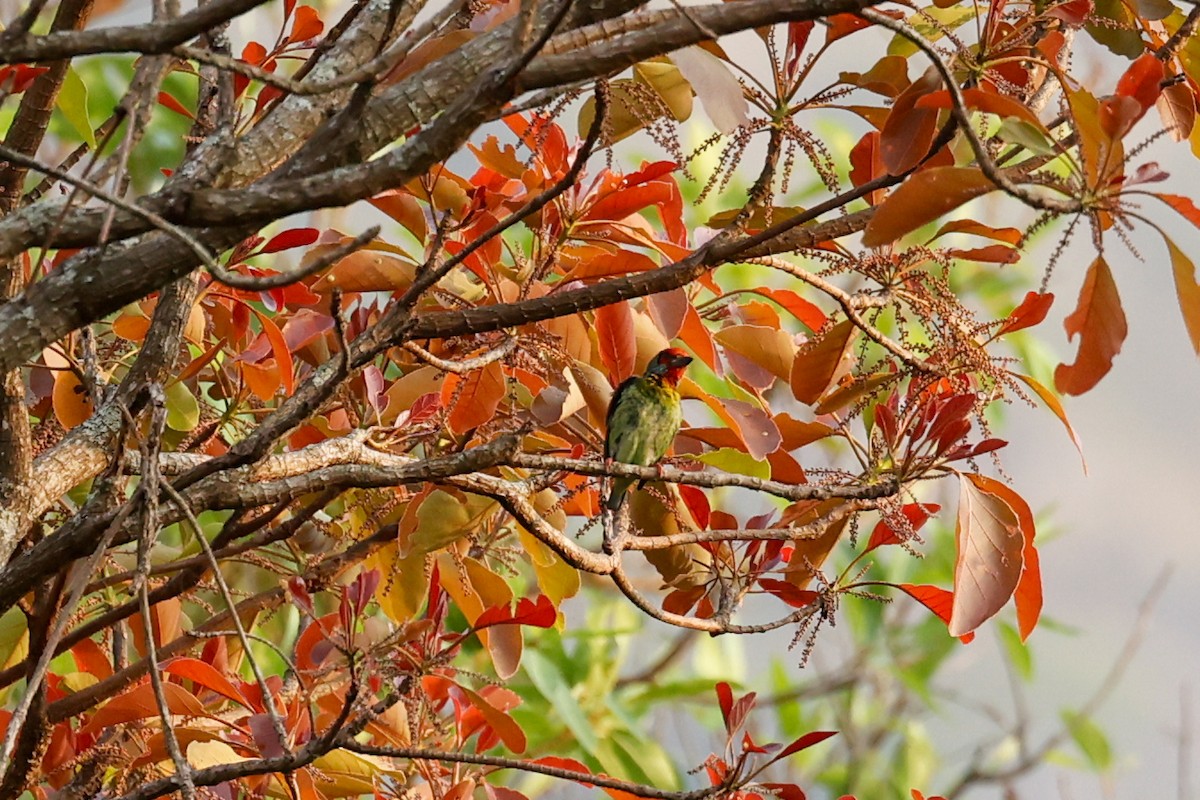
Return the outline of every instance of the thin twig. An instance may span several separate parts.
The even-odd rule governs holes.
[[[857,14],[871,22],[894,32],[908,40],[925,54],[940,75],[952,101],[951,111],[958,123],[959,128],[968,142],[982,173],[1001,190],[1031,207],[1060,214],[1078,213],[1085,210],[1084,204],[1074,197],[1068,201],[1061,201],[1038,195],[1015,183],[997,166],[972,125],[962,92],[951,70],[935,47],[904,21],[894,19],[871,9],[863,9]]]
[[[166,696],[159,666],[155,638],[156,627],[151,614],[147,585],[144,581],[138,590],[141,616],[145,635],[146,656],[149,667],[149,674],[162,726],[166,748],[175,766],[177,781],[185,799],[192,800],[196,797],[196,788],[193,782],[191,766],[182,752],[172,724],[170,706]]]
[[[414,342],[405,342],[402,347],[415,355],[423,361],[443,371],[458,374],[464,374],[481,368],[500,359],[504,358],[515,350],[518,344],[518,340],[516,336],[507,338],[497,346],[477,356],[461,360],[450,360],[438,357]]]
[[[168,481],[160,481],[160,487],[170,497],[186,518],[196,539],[209,562],[213,575],[223,599],[231,614],[231,621],[238,634],[246,659],[250,666],[260,690],[263,703],[271,720],[275,732],[279,739],[279,745],[286,752],[290,752],[286,730],[284,723],[261,668],[253,654],[245,627],[236,611],[237,606],[222,573],[218,562],[200,524],[196,519],[186,499]]]
[[[635,478],[648,481],[660,481],[712,488],[736,487],[765,492],[788,500],[877,499],[895,494],[898,488],[892,478],[862,485],[829,486],[806,484],[791,484],[748,476],[711,470],[691,471],[665,465],[659,465],[646,467],[618,462],[609,464],[594,460],[560,458],[519,452],[507,461],[508,465],[529,469],[567,471],[585,475]]]

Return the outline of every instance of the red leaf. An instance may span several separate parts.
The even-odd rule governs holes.
[[[762,786],[770,789],[773,795],[780,800],[806,800],[806,795],[796,784],[770,783],[763,783]]]
[[[961,478],[958,518],[956,529],[957,554],[955,567],[953,603],[948,628],[951,635],[960,636],[972,631],[996,613],[1012,596],[1021,574],[1024,539],[1017,514],[1004,498],[992,489],[994,480],[968,473]]]
[[[633,374],[637,352],[637,346],[631,309],[627,301],[620,302],[597,309],[595,313],[595,321],[601,359],[608,371],[614,387]]]
[[[839,13],[826,18],[826,44],[830,43],[871,25],[868,21],[852,13]]]
[[[782,600],[790,606],[797,608],[801,608],[811,605],[819,596],[817,592],[810,590],[803,590],[791,583],[780,580],[768,578],[761,578],[758,584],[766,591]]]
[[[531,760],[528,763],[551,767],[575,772],[586,775],[593,775],[592,770],[580,761],[570,758],[555,756],[545,756],[540,758]],[[589,788],[593,788],[593,784],[579,781],[583,785]]]
[[[1091,14],[1094,9],[1094,0],[1067,0],[1066,2],[1058,3],[1051,6],[1044,12],[1045,16],[1059,19],[1075,27],[1082,25]]]
[[[1024,299],[1009,315],[994,336],[998,337],[1007,333],[1035,326],[1044,320],[1054,300],[1053,293],[1041,294],[1031,291],[1026,294]]]
[[[816,23],[810,20],[808,21],[792,22],[788,24],[785,66],[786,74],[790,76],[796,76],[803,51]]]
[[[194,114],[168,93],[164,91],[160,91],[157,98],[159,103],[165,107],[173,111],[190,119],[195,119]]]
[[[849,156],[851,167],[849,175],[852,185],[859,187],[885,174],[885,168],[881,157],[879,144],[880,136],[879,132],[871,130],[867,132],[852,149]],[[873,191],[870,196],[882,195],[882,190]]]
[[[310,245],[318,240],[320,233],[316,228],[297,228],[284,231],[276,235],[266,242],[259,251],[258,255],[273,253],[297,247]]]
[[[700,530],[708,529],[711,516],[711,509],[706,494],[695,486],[679,484],[678,489],[681,497],[688,510],[695,521]]]
[[[869,247],[878,247],[887,244],[954,209],[995,189],[995,185],[979,169],[971,167],[932,167],[915,173],[888,196],[865,228],[862,243]]]
[[[1077,308],[1064,322],[1069,339],[1080,336],[1079,350],[1074,365],[1059,364],[1054,373],[1056,389],[1065,394],[1079,395],[1091,389],[1111,369],[1113,358],[1119,353],[1128,329],[1118,293],[1109,268],[1103,257],[1097,257],[1090,267],[1081,291]]]
[[[880,152],[883,163],[891,175],[900,175],[917,166],[928,153],[937,129],[938,110],[918,106],[918,100],[942,87],[942,81],[936,70],[930,68],[899,95],[895,100],[880,135]]]
[[[731,717],[734,701],[732,690],[729,684],[725,682],[718,682],[715,687],[727,732],[732,734],[734,728],[731,724]]]
[[[32,66],[25,64],[17,64],[0,67],[0,89],[6,90],[12,94],[19,94],[24,92],[39,75],[49,70],[49,67],[37,66]]]
[[[814,731],[805,734],[799,737],[788,745],[777,755],[773,758],[771,763],[775,762],[808,748],[837,735],[837,731]]]
[[[476,631],[491,626],[513,624],[545,628],[553,627],[557,620],[557,611],[549,598],[544,595],[538,595],[535,601],[522,597],[518,602],[515,611],[507,607],[495,606],[485,609],[476,620],[473,627]]]
[[[939,511],[941,506],[936,504],[908,503],[902,507],[901,512],[907,520],[913,532],[919,531],[928,519]],[[871,534],[866,551],[866,553],[882,545],[895,544],[905,541],[908,537],[899,535],[885,519],[878,522]]]
[[[897,584],[898,587],[923,605],[948,625],[950,619],[953,600],[953,594],[949,591],[936,586],[928,585]],[[974,633],[968,633],[959,637],[964,644],[970,642],[974,637]]]

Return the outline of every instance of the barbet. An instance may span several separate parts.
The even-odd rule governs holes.
[[[681,424],[681,401],[677,386],[687,366],[693,359],[677,348],[669,348],[657,354],[649,363],[643,376],[633,376],[622,382],[613,395],[606,418],[605,459],[633,465],[650,466],[658,462],[670,447]],[[636,479],[619,477],[613,479],[612,487],[605,508],[614,513],[620,509],[626,493]]]

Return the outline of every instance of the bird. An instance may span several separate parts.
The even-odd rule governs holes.
[[[606,417],[606,435],[604,453],[606,463],[617,462],[642,466],[653,466],[664,456],[670,447],[681,424],[681,400],[677,387],[685,369],[694,359],[678,348],[667,348],[651,359],[643,375],[630,377],[621,383],[613,394]],[[620,510],[627,491],[636,479],[616,476],[605,504],[606,509],[614,515]]]

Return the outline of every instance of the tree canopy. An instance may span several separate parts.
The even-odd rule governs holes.
[[[833,745],[829,717],[785,710],[802,699],[779,693],[778,743],[766,745],[754,694],[720,672],[658,682],[698,633],[724,638],[785,630],[802,662],[841,619],[921,697],[952,645],[998,624],[1016,662],[1043,609],[1034,512],[1001,467],[1004,450],[1038,445],[1001,439],[997,412],[1012,402],[1040,406],[1076,441],[1061,396],[1091,392],[1110,370],[1128,330],[1111,264],[1153,247],[1153,264],[1170,264],[1185,333],[1200,354],[1200,288],[1188,245],[1168,237],[1165,214],[1200,226],[1200,210],[1143,151],[1162,136],[1180,161],[1196,152],[1200,7],[1166,0],[935,0],[931,6],[860,0],[753,0],[656,8],[628,0],[359,0],[346,4],[155,0],[147,23],[106,24],[120,0],[34,0],[0,30],[0,291],[0,796],[66,797],[525,798],[539,775],[628,798],[804,798],[806,790],[924,796],[901,755],[868,777],[866,750],[787,766]],[[667,461],[646,467],[604,461],[605,414],[614,388],[672,345],[695,358],[681,384],[685,421]],[[669,753],[637,724],[682,698],[705,703],[723,730],[714,754]],[[1045,365],[1028,346],[1056,299],[1068,294],[1071,363]],[[1015,778],[1046,754],[1034,748],[1000,770],[972,764],[946,794]],[[617,644],[642,622],[680,638],[622,668]],[[1083,713],[1063,725],[1094,765],[1107,763],[1101,735]],[[606,536],[600,508],[611,477],[639,480]],[[814,695],[820,703],[868,671],[867,659]],[[1091,239],[1090,263],[1080,268],[1061,257],[1070,241]],[[871,729],[904,738],[881,698]],[[1028,264],[1036,241],[1049,242],[1046,264]]]

